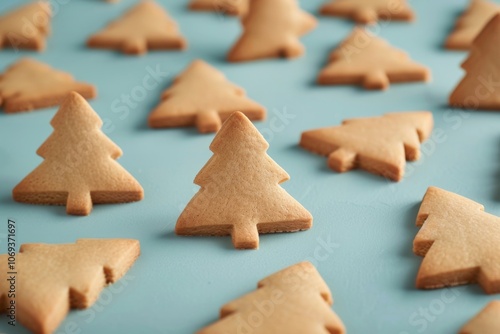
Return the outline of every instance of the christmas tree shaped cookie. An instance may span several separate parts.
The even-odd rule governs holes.
[[[323,128],[311,130],[302,133],[300,146],[308,150],[328,157],[328,166],[336,172],[345,172],[355,168],[360,168],[375,174],[381,175],[395,181],[401,180],[404,174],[406,160],[412,161],[420,159],[420,144],[430,136],[433,126],[433,120],[432,113],[424,111],[410,112],[390,113],[377,117],[350,119],[343,122],[341,126]]]
[[[13,197],[15,201],[35,204],[66,205],[67,213],[75,215],[89,215],[93,203],[119,203],[137,201],[143,199],[143,190],[139,183],[122,167],[114,160],[121,156],[122,152],[100,129],[102,122],[98,115],[78,93],[71,92],[51,121],[54,131],[38,150],[37,154],[45,159],[41,164],[17,185],[13,191]]]
[[[365,24],[377,22],[379,19],[391,21],[390,20],[412,21],[414,18],[414,13],[408,5],[406,0],[329,0],[329,2],[323,5],[320,10],[321,14],[326,15],[345,17],[350,18],[359,23]]]
[[[466,50],[470,48],[474,40],[488,22],[495,14],[500,13],[500,6],[492,2],[485,0],[471,0],[469,7],[459,19],[457,20],[454,31],[450,34],[445,43],[445,47],[449,49]]]
[[[308,262],[302,262],[284,269],[260,281],[257,290],[231,302],[223,306],[220,312],[221,319],[213,324],[199,331],[198,334],[242,333],[265,334],[285,333],[290,334],[345,334],[345,329],[341,319],[330,309],[333,302],[330,290],[313,265]],[[254,314],[261,315],[257,325],[253,319],[257,318]],[[263,310],[266,314],[262,314]]]
[[[232,236],[233,246],[239,249],[256,249],[259,244],[259,233],[291,232],[309,229],[312,225],[312,218],[309,212],[283,189],[279,184],[289,179],[289,175],[266,154],[268,144],[251,122],[240,112],[235,112],[226,120],[210,146],[213,156],[197,175],[194,182],[202,187],[188,204],[178,219],[175,230],[178,235]]]
[[[412,61],[405,52],[393,47],[383,40],[361,28],[355,28],[349,37],[341,43],[339,47],[330,54],[329,60],[326,66],[320,73],[317,79],[318,83],[322,85],[342,85],[346,84],[361,85],[367,89],[384,89],[388,88],[390,83],[401,82],[426,81],[430,80],[430,71],[425,67]]]
[[[71,74],[56,70],[45,64],[29,58],[24,58],[11,65],[0,77],[0,106],[2,106],[5,112],[10,113],[30,110],[52,106],[60,104],[69,92],[73,91],[77,92],[86,98],[92,98],[96,96],[96,91],[95,87],[89,84],[75,81]]]
[[[496,14],[484,28],[474,41],[470,54],[466,61],[462,64],[462,68],[466,71],[466,75],[451,94],[449,100],[451,106],[470,109],[496,110],[500,111],[500,87],[499,83],[500,77],[500,14]]]
[[[14,302],[17,320],[34,333],[50,334],[54,332],[66,316],[70,308],[82,309],[91,307],[98,298],[101,291],[106,285],[118,281],[131,267],[139,255],[140,249],[138,240],[124,239],[80,239],[74,244],[61,244],[57,245],[41,244],[25,244],[20,247],[20,251],[15,258],[15,263],[9,262],[9,254],[0,255],[0,264],[2,268],[0,278],[0,295],[4,305],[10,305]],[[12,272],[15,272],[15,297],[10,293]]]
[[[415,254],[424,257],[417,276],[416,284],[419,289],[430,289],[467,284],[478,283],[488,294],[500,293],[500,218],[485,212],[483,206],[473,201],[453,193],[434,187],[430,187],[424,197],[417,217],[416,224],[421,227],[413,243],[413,250]]]
[[[500,333],[500,301],[492,301],[477,315],[464,326],[458,334],[496,334]]]
[[[10,12],[0,17],[0,49],[4,47],[8,47],[16,49],[25,49],[42,51],[45,47],[45,42],[46,38],[50,32],[51,8],[48,1],[37,1],[17,8]]]
[[[148,50],[171,49],[184,49],[186,46],[186,42],[178,30],[177,25],[167,14],[166,11],[152,0],[142,0],[120,18],[108,25],[105,29],[90,37],[87,43],[89,47],[115,49],[120,50],[124,53],[137,55],[146,53]]]
[[[189,126],[196,126],[201,133],[214,132],[219,130],[223,121],[235,111],[241,111],[249,118],[253,120],[260,120],[265,118],[266,113],[263,107],[246,97],[244,90],[228,81],[223,74],[203,61],[197,60],[190,65],[186,71],[176,78],[173,85],[163,93],[161,103],[151,114],[149,118],[149,125],[154,128]]]
[[[188,7],[192,10],[207,11],[213,11],[218,12],[229,15],[242,15],[246,14],[250,0],[191,0]]]
[[[285,57],[286,58],[298,57],[304,53],[304,46],[299,42],[299,37],[307,33],[316,27],[316,19],[311,15],[301,10],[296,0],[252,0],[247,15],[242,19],[243,29],[243,33],[228,54],[228,60],[232,62],[245,61],[267,58]]]

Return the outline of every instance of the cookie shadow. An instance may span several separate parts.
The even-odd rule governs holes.
[[[218,243],[221,248],[229,250],[235,250],[235,249],[231,241],[231,236],[182,236],[175,233],[174,229],[169,227],[167,230],[162,232],[159,236],[162,240],[168,240],[172,242],[181,242],[186,243],[187,248],[190,242],[193,247],[209,247],[209,243],[210,244]]]
[[[500,202],[500,168],[494,173],[493,177],[496,186],[494,187],[493,194],[493,198],[495,202]],[[498,149],[500,153],[500,136],[497,140],[497,144],[499,148]],[[500,157],[499,156],[498,161],[500,161]]]
[[[415,224],[416,219],[421,203],[417,201],[417,203],[410,205],[407,209],[404,215],[400,220],[404,222],[405,232],[405,241],[402,243],[406,246],[402,249],[400,254],[404,261],[410,261],[415,264],[412,268],[402,280],[403,284],[402,288],[405,290],[415,291],[418,290],[415,285],[415,282],[420,265],[423,258],[413,253],[412,245],[415,237],[419,230],[419,229]]]

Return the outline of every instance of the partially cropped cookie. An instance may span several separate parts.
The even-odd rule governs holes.
[[[249,61],[266,58],[275,58],[279,57],[290,58],[298,57],[305,52],[305,47],[299,42],[299,37],[307,33],[315,28],[317,24],[316,19],[311,15],[305,11],[301,10],[296,0],[252,0],[247,14],[242,18],[243,32],[228,54],[227,59],[231,62]]]
[[[140,252],[139,241],[130,239],[80,239],[74,244],[23,244],[16,255],[13,269],[9,263],[9,255],[5,254],[0,255],[0,264],[3,269],[0,275],[0,296],[6,308],[13,301],[16,307],[16,319],[33,333],[46,334],[54,333],[64,319],[71,308],[82,309],[91,307],[98,298],[101,291],[106,285],[114,283],[123,277],[139,256]],[[15,296],[11,292],[11,276],[15,275]]]
[[[180,33],[176,23],[169,17],[167,13],[162,7],[152,0],[141,0],[139,3],[126,12],[123,16],[114,21],[101,31],[91,36],[87,42],[88,46],[94,48],[115,49],[127,54],[137,55],[146,53],[149,50],[158,50],[181,49],[186,48],[187,43]]]
[[[38,150],[37,154],[44,158],[43,162],[17,185],[13,190],[13,197],[15,201],[34,204],[57,205],[66,205],[67,214],[78,215],[87,215],[91,212],[93,204],[110,203],[120,203],[138,201],[143,198],[143,190],[139,183],[121,166],[114,160],[122,155],[121,149],[112,142],[100,129],[102,122],[98,115],[82,97],[76,93],[72,91],[61,105],[51,122],[54,131]]]
[[[46,39],[50,31],[50,24],[52,12],[49,1],[36,1],[19,7],[8,13],[0,17],[0,49],[6,47],[16,49],[24,49],[41,51],[45,49]]]
[[[462,67],[466,72],[465,76],[450,95],[449,100],[450,105],[454,107],[469,109],[492,110],[500,111],[500,84],[499,86],[500,75],[500,12],[490,20],[474,41],[468,58],[463,62]]]
[[[459,334],[496,334],[500,333],[500,301],[496,300],[491,302],[478,314],[472,319],[460,330]]]
[[[96,88],[92,85],[82,82],[78,82],[68,73],[56,70],[45,64],[30,58],[23,58],[12,65],[0,76],[0,105],[6,113],[12,113],[31,110],[53,106],[60,104],[63,100],[72,90],[88,99],[96,97]]]
[[[314,266],[308,262],[301,262],[277,272],[258,282],[258,289],[224,305],[220,311],[220,320],[200,330],[197,334],[245,333],[262,334],[275,334],[279,333],[296,334],[346,334],[345,328],[341,320],[331,308],[333,301],[330,290]]]
[[[462,50],[467,50],[471,48],[474,40],[484,27],[496,14],[500,13],[500,5],[487,0],[471,0],[468,8],[460,17],[457,21],[454,29],[445,42],[445,47],[449,49]]]
[[[166,128],[171,127],[194,126],[202,133],[215,132],[219,130],[223,121],[236,111],[240,111],[252,120],[261,120],[265,118],[266,112],[262,106],[245,96],[245,91],[241,88],[228,81],[222,73],[202,60],[195,60],[185,71],[176,78],[172,86],[163,93],[161,102],[149,116],[149,125],[154,128]]]
[[[380,20],[385,20],[389,21],[393,20],[406,21],[412,21],[414,18],[414,14],[406,0],[330,0],[322,6],[320,10],[321,14],[342,17],[346,17],[363,24],[374,23]]]
[[[409,112],[389,113],[379,117],[357,118],[344,121],[341,126],[329,127],[311,130],[303,132],[300,141],[300,146],[315,153],[328,157],[328,166],[333,170],[339,172],[345,172],[356,168],[360,168],[375,174],[383,176],[395,181],[401,180],[404,174],[404,170],[407,160],[411,161],[418,160],[420,156],[420,144],[430,136],[433,126],[433,120],[432,113],[424,111],[418,112]]]
[[[322,85],[360,85],[367,89],[387,89],[391,83],[422,81],[430,81],[430,73],[429,69],[411,60],[406,53],[389,45],[386,41],[372,34],[368,31],[362,28],[355,28],[353,32],[330,54],[328,62],[318,75],[317,82]]]
[[[229,15],[237,15],[239,16],[244,15],[247,13],[250,0],[191,0],[188,7],[192,10],[201,11],[212,11],[221,13]]]
[[[226,120],[210,145],[210,150],[215,153],[197,175],[194,182],[202,187],[199,192],[193,197],[179,217],[175,229],[176,234],[190,236],[226,236],[231,235],[234,247],[238,249],[256,249],[259,245],[259,234],[308,230],[312,225],[312,215],[278,184],[289,179],[289,175],[266,154],[268,143],[244,114],[236,111]]]
[[[464,197],[435,187],[429,187],[423,199],[416,220],[417,226],[421,227],[414,240],[413,247],[414,254],[424,257],[417,276],[416,284],[419,289],[431,289],[468,284],[479,284],[487,294],[500,293],[500,218],[485,212],[482,205]]]

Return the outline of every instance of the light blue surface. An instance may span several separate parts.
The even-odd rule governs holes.
[[[352,29],[353,22],[321,16],[318,28],[302,39],[307,49],[305,56],[293,61],[271,60],[230,65],[224,61],[227,51],[240,33],[239,21],[215,14],[189,12],[185,6],[186,0],[160,0],[178,22],[190,46],[185,52],[152,52],[142,57],[128,57],[116,52],[86,49],[85,40],[133,4],[133,0],[124,0],[114,5],[99,1],[64,0],[53,20],[53,32],[44,53],[0,51],[0,71],[21,56],[30,56],[72,73],[77,79],[96,84],[100,96],[90,103],[104,120],[106,134],[124,150],[124,156],[118,160],[145,188],[145,199],[139,203],[96,206],[89,217],[67,216],[63,207],[37,206],[14,203],[11,197],[11,189],[42,161],[35,152],[52,131],[49,122],[57,108],[13,115],[0,114],[0,233],[7,233],[6,218],[14,219],[18,225],[18,244],[31,242],[66,243],[85,237],[136,238],[141,241],[142,255],[121,284],[106,290],[91,311],[72,311],[56,333],[191,333],[217,319],[219,306],[254,289],[258,280],[280,269],[306,259],[312,260],[331,289],[335,300],[333,308],[343,320],[349,333],[454,333],[490,300],[499,296],[487,296],[475,285],[446,290],[420,291],[414,288],[414,281],[421,259],[412,253],[412,241],[418,230],[414,224],[420,201],[428,186],[433,185],[462,194],[485,205],[487,211],[500,216],[500,149],[499,114],[488,112],[460,113],[446,107],[448,95],[463,74],[459,66],[466,53],[444,51],[441,46],[466,1],[410,1],[417,14],[417,22],[383,24],[379,33],[394,45],[408,51],[413,59],[432,68],[433,82],[394,85],[386,92],[368,92],[355,87],[318,87],[313,83],[328,54]],[[249,96],[269,109],[268,121],[255,123],[270,142],[269,155],[289,173],[292,179],[282,185],[314,215],[314,227],[307,232],[261,236],[260,249],[255,251],[235,251],[229,238],[187,238],[175,236],[173,231],[177,217],[198,188],[191,182],[211,155],[208,147],[214,135],[200,135],[193,129],[151,130],[146,125],[147,116],[172,78],[195,58],[202,58],[223,71],[231,81],[245,88]],[[442,135],[424,144],[422,160],[407,165],[407,175],[401,183],[393,183],[362,171],[337,174],[327,169],[326,159],[301,150],[297,145],[301,131],[336,124],[349,117],[379,115],[387,111],[431,110]],[[171,74],[150,92],[127,114],[113,107],[114,101],[141,85],[148,68],[157,66]],[[270,126],[285,111],[294,117],[281,127]],[[315,14],[322,0],[301,1],[304,8]],[[0,332],[27,333],[19,324],[13,331],[1,317]],[[329,251],[319,250],[328,239],[336,245]],[[0,8],[4,11],[18,4],[1,2]],[[5,240],[0,240],[1,253],[6,251]],[[430,308],[427,318],[418,312]]]

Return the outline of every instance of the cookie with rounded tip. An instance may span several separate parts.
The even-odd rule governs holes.
[[[167,50],[176,49],[181,50],[186,48],[187,44],[185,40],[181,35],[176,24],[162,7],[152,0],[141,0],[139,3],[130,9],[121,17],[111,23],[101,31],[91,36],[87,41],[87,45],[92,48],[116,49],[121,51],[126,54],[135,55],[140,55],[145,53],[149,50]]]
[[[473,318],[460,330],[459,334],[496,334],[500,333],[500,301],[496,300],[488,303],[486,307],[478,314]]]
[[[219,12],[227,15],[242,16],[247,13],[250,0],[191,0],[189,4],[189,9],[196,11],[210,11]]]
[[[408,4],[406,0],[330,0],[320,8],[320,13],[323,15],[344,17],[349,18],[361,24],[366,24],[375,23],[380,20],[385,20],[389,21],[393,20],[404,21],[413,21],[415,16],[413,11]]]

